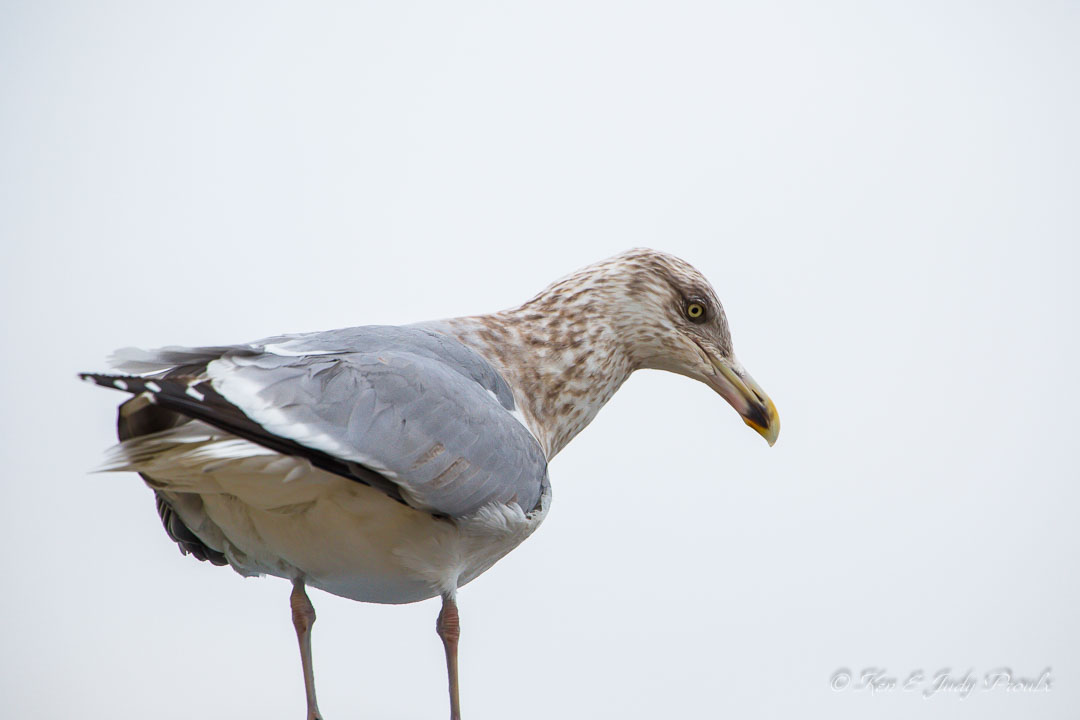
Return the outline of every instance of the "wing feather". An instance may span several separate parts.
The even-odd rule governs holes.
[[[132,370],[152,368],[158,373],[149,377],[87,375],[98,383],[138,393],[149,392],[162,405],[283,453],[305,456],[320,467],[371,485],[419,509],[453,517],[469,514],[492,502],[517,502],[526,512],[535,508],[547,483],[547,461],[537,440],[512,414],[514,398],[502,376],[482,357],[453,338],[425,329],[374,326],[298,336],[286,336],[240,346],[205,348],[168,348],[160,353],[126,350],[122,358]],[[171,362],[184,363],[182,368],[160,369]]]

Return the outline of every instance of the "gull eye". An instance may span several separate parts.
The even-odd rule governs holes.
[[[701,322],[705,317],[705,307],[700,303],[696,302],[692,302],[687,305],[686,312],[687,317],[692,321],[697,322]]]

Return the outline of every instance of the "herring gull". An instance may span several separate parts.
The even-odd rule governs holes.
[[[442,596],[436,630],[445,648],[452,719],[460,718],[457,653],[460,632],[456,592],[527,538],[542,523],[551,502],[547,463],[585,427],[635,369],[665,369],[699,380],[721,395],[772,446],[780,427],[774,404],[735,358],[726,316],[710,284],[694,267],[669,254],[637,248],[589,266],[558,281],[521,306],[495,313],[399,326],[368,326],[274,337],[240,345],[117,351],[111,360],[120,374],[83,373],[84,379],[134,395],[118,408],[118,440],[104,469],[138,472],[153,491],[164,528],[184,553],[248,576],[266,574],[292,581],[291,610],[300,648],[309,720],[319,719],[311,660],[311,630],[315,616],[306,585],[358,601],[398,604]]]

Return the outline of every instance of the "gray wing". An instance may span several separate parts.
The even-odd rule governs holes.
[[[171,348],[135,356],[130,350],[123,355],[127,368],[162,374],[123,383],[130,392],[152,391],[160,403],[283,452],[310,457],[319,466],[375,486],[417,508],[450,517],[466,515],[491,502],[516,502],[527,512],[537,505],[547,480],[546,459],[537,440],[512,414],[514,397],[500,374],[480,356],[451,337],[420,328],[365,327],[305,335],[273,338],[244,346],[205,348]],[[176,365],[180,365],[191,382],[177,384]],[[89,376],[102,384],[116,383],[112,376]]]

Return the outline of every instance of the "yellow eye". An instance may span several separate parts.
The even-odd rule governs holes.
[[[705,310],[702,304],[695,302],[688,304],[686,311],[687,316],[692,320],[702,320],[705,314]]]

